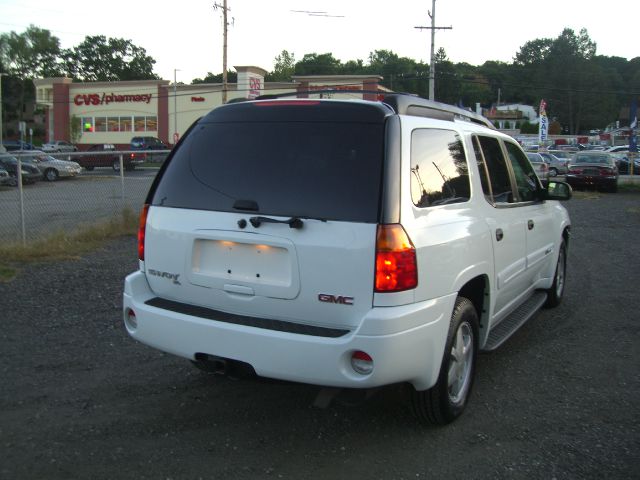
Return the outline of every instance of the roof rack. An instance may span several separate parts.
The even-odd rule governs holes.
[[[399,114],[417,116],[451,121],[458,119],[471,122],[495,129],[494,125],[487,119],[481,115],[475,113],[458,107],[434,101],[424,99],[415,95],[407,94],[391,94],[385,96],[384,102],[392,108]]]
[[[322,90],[314,90],[290,92],[275,94],[267,94],[257,97],[256,100],[267,100],[280,98],[297,96],[300,94],[342,94],[365,93],[374,94],[385,97],[381,102],[389,107],[398,114],[424,117],[452,121],[456,119],[475,123],[495,130],[495,126],[485,117],[476,113],[451,105],[422,98],[414,94],[393,92],[383,92],[375,90],[356,90],[324,89]]]

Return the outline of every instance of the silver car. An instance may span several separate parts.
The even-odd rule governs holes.
[[[567,158],[560,158],[552,153],[548,152],[537,152],[543,159],[547,164],[549,168],[549,176],[554,177],[560,174],[565,174],[568,172],[568,168],[570,156]]]
[[[526,154],[538,177],[545,186],[548,182],[549,178],[549,167],[542,156],[538,153],[527,152]]]
[[[74,152],[78,150],[76,146],[66,141],[59,140],[55,140],[42,145],[42,151],[49,153],[62,152]]]
[[[80,165],[76,162],[57,159],[41,151],[31,151],[21,155],[22,160],[34,164],[41,171],[45,180],[50,181],[54,181],[62,177],[73,177],[79,174],[81,170]]]
[[[0,168],[0,186],[7,185],[13,185],[14,183],[13,177],[10,176],[6,169],[2,168]]]

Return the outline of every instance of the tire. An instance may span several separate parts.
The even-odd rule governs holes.
[[[558,259],[554,276],[554,280],[552,286],[547,291],[547,299],[545,304],[545,308],[553,308],[558,306],[562,300],[566,283],[566,257],[567,251],[565,242],[563,239],[560,245]]]
[[[48,181],[52,182],[57,180],[59,176],[58,172],[55,169],[51,168],[45,171],[44,174],[43,178]]]
[[[411,390],[411,404],[412,410],[417,419],[422,423],[434,425],[444,425],[452,422],[462,414],[468,401],[472,388],[475,372],[478,347],[478,316],[476,310],[471,301],[463,297],[458,297],[454,306],[440,371],[437,383],[430,389],[423,391]]]
[[[113,161],[112,167],[115,172],[119,172],[120,170],[120,163],[119,159],[117,159]]]
[[[553,167],[549,169],[549,176],[552,177],[556,177],[558,174],[558,172],[556,168]]]

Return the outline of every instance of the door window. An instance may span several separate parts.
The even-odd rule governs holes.
[[[478,136],[473,139],[474,148],[476,156],[478,162],[484,164],[479,166],[481,181],[485,197],[489,202],[495,205],[497,204],[514,203],[514,196],[509,171],[499,140],[492,137]]]
[[[535,201],[537,196],[537,192],[539,188],[539,180],[526,156],[518,146],[510,142],[505,142],[507,153],[514,173],[518,195],[519,202],[526,202]]]

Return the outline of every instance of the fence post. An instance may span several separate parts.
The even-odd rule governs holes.
[[[22,245],[25,246],[26,244],[26,235],[25,222],[24,203],[23,186],[22,177],[22,165],[21,156],[17,155],[17,163],[16,180],[18,183],[19,198],[20,206],[21,230],[22,238]]]
[[[124,170],[123,153],[120,153],[119,156],[120,167],[121,187],[121,208],[124,209],[125,205],[125,191],[124,174]]]

